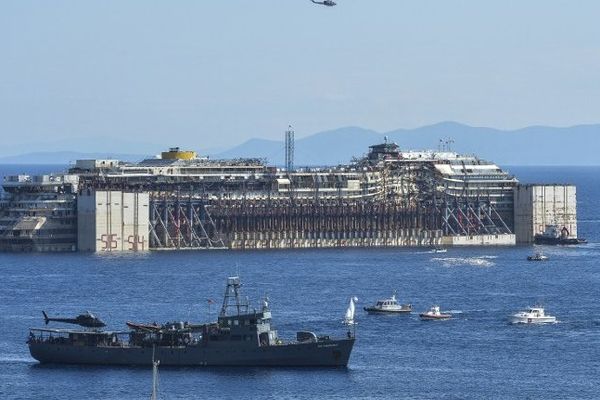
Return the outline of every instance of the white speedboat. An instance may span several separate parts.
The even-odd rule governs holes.
[[[436,305],[434,305],[427,311],[420,314],[419,315],[421,319],[426,320],[439,320],[450,319],[453,315],[448,313],[443,313],[440,311],[440,307]]]
[[[554,323],[557,321],[555,316],[546,315],[543,307],[539,306],[535,306],[523,311],[521,311],[511,316],[511,322],[514,324],[533,324]]]
[[[370,314],[386,314],[409,313],[412,311],[412,304],[399,304],[394,293],[391,298],[379,300],[373,305],[363,308]]]

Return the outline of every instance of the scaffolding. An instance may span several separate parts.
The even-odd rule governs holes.
[[[215,225],[210,213],[210,206],[203,200],[193,198],[191,192],[184,201],[179,194],[174,198],[166,194],[161,198],[152,198],[150,202],[150,247],[154,249],[209,249],[226,248],[225,244]]]
[[[376,199],[319,198],[299,198],[295,197],[256,199],[243,198],[233,199],[200,199],[191,192],[174,198],[167,194],[150,200],[150,247],[156,249],[175,249],[194,248],[198,249],[221,248],[247,249],[252,248],[334,247],[357,246],[370,246],[433,245],[438,243],[441,237],[439,216],[415,203],[390,197],[387,202]]]
[[[501,203],[512,203],[512,189],[507,187],[497,198],[492,198],[489,191],[484,187],[469,183],[467,179],[457,182],[462,188],[457,191],[448,189],[444,184],[444,180],[436,174],[432,165],[425,164],[406,172],[406,177],[411,183],[411,187],[415,188],[417,195],[416,201],[433,210],[440,223],[439,227],[446,236],[502,235],[505,234],[512,234],[512,219],[507,214],[512,212],[512,206],[508,211],[502,212],[498,208]]]
[[[436,211],[441,215],[442,225],[442,229],[445,235],[460,235],[469,236],[486,234],[489,235],[512,234],[511,230],[506,223],[496,208],[489,199],[484,200],[477,198],[474,199],[462,197],[456,197],[450,198],[446,195],[441,202],[436,204]]]

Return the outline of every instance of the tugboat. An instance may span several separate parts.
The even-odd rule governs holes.
[[[538,252],[533,255],[528,256],[527,259],[529,261],[545,261],[549,260],[549,257],[542,254],[543,253]]]
[[[427,311],[420,314],[419,315],[422,320],[443,320],[452,318],[452,315],[448,313],[443,313],[440,311],[440,307],[436,305],[434,305]]]
[[[558,225],[546,225],[545,231],[542,233],[534,235],[534,240],[535,244],[556,245],[573,245],[584,244],[588,242],[584,239],[578,238],[570,236],[569,230],[565,227],[559,229]]]
[[[543,307],[539,306],[534,306],[536,307],[531,307],[525,311],[521,311],[511,316],[511,322],[514,324],[533,324],[554,323],[557,321],[555,316],[546,315]]]
[[[319,336],[309,331],[297,332],[296,340],[284,342],[271,325],[271,314],[267,298],[259,311],[249,309],[248,302],[243,300],[240,295],[241,282],[239,277],[229,277],[227,283],[223,304],[217,321],[204,324],[191,324],[187,322],[173,322],[162,325],[129,323],[130,331],[108,331],[100,328],[64,329],[31,328],[27,342],[32,357],[42,363],[112,365],[136,365],[153,366],[153,359],[159,359],[162,366],[302,366],[341,367],[347,366],[355,340],[354,332],[348,330],[346,337],[335,339],[325,335]]]
[[[412,304],[399,304],[396,299],[396,295],[395,291],[391,298],[379,300],[373,306],[364,307],[365,311],[370,314],[404,314],[412,312]]]

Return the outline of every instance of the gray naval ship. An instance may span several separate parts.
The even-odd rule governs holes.
[[[161,365],[172,366],[307,366],[340,367],[347,366],[355,340],[354,331],[348,330],[346,337],[335,339],[308,331],[297,332],[295,341],[283,342],[272,326],[268,299],[264,300],[260,311],[250,310],[248,302],[240,299],[240,277],[229,277],[223,303],[217,322],[196,325],[185,322],[166,323],[161,325],[127,322],[129,331],[109,331],[98,328],[98,322],[84,323],[74,322],[84,329],[61,329],[31,328],[27,343],[32,357],[43,363],[111,365],[152,365],[154,359],[160,360]],[[60,320],[48,318],[44,312],[45,321]]]

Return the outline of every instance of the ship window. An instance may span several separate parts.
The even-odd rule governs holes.
[[[239,320],[235,319],[236,320],[233,320],[234,325],[237,326],[239,325]]]

